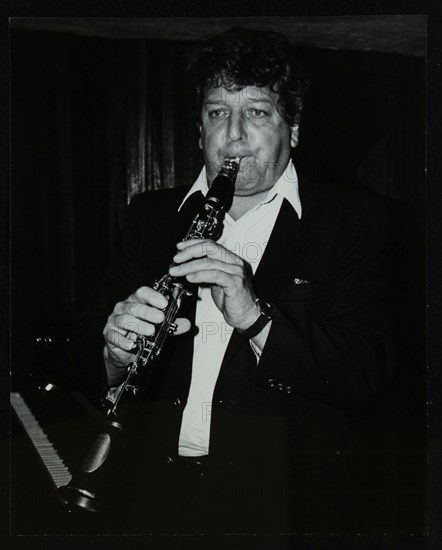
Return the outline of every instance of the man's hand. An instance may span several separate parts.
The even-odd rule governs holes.
[[[135,347],[137,335],[152,336],[155,331],[155,325],[164,321],[164,314],[162,310],[167,307],[167,299],[160,293],[147,286],[142,286],[125,300],[116,304],[111,315],[109,316],[103,332],[105,342],[104,355],[108,376],[109,385],[115,385],[119,383],[125,371],[124,370],[133,358],[133,351]],[[190,328],[190,322],[186,319],[180,318],[175,321],[177,325],[176,335],[186,333]]]
[[[169,271],[172,276],[185,277],[190,283],[205,284],[210,285],[212,297],[217,307],[223,314],[226,322],[231,326],[240,330],[252,325],[260,315],[259,309],[255,302],[256,297],[253,292],[250,281],[251,275],[251,269],[244,260],[221,245],[211,240],[192,239],[177,244],[178,252],[173,259],[177,266],[171,267]]]

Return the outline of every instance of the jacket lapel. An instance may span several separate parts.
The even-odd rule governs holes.
[[[311,246],[317,231],[321,217],[321,211],[325,203],[322,199],[322,194],[324,190],[320,191],[316,189],[316,184],[299,175],[299,191],[302,208],[302,217],[299,226],[298,243],[297,250],[296,269],[301,265],[309,252],[311,252]]]
[[[177,237],[177,241],[183,239],[186,235],[190,227],[191,223],[196,215],[201,209],[204,203],[204,195],[199,191],[194,193],[189,197],[182,206],[179,212],[178,218],[178,222],[176,225]]]
[[[283,202],[264,254],[253,280],[253,286],[257,296],[267,301],[276,301],[283,285],[292,281],[307,255],[311,250],[311,246],[319,225],[320,215],[320,203],[314,189],[314,184],[306,181],[300,176],[298,185],[302,209],[302,216],[300,221],[293,208],[287,200]]]
[[[253,287],[258,297],[270,302],[276,301],[283,285],[292,281],[297,269],[302,263],[309,250],[309,246],[313,239],[318,226],[318,204],[313,190],[307,182],[300,178],[298,183],[302,209],[302,217],[300,221],[290,202],[284,199],[264,254],[253,279]],[[235,330],[232,335],[225,354],[221,368],[220,375],[225,371],[244,342],[244,338]]]
[[[294,268],[297,256],[299,228],[300,224],[297,214],[287,200],[284,199],[265,251],[257,270],[253,279],[253,286],[257,296],[267,301],[273,301],[277,298],[281,286],[287,279]]]

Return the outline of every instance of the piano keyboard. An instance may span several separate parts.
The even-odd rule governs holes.
[[[20,393],[16,392],[11,392],[10,397],[12,407],[33,445],[37,451],[51,478],[56,488],[66,485],[70,481],[72,476],[68,468],[60,457],[26,403]]]

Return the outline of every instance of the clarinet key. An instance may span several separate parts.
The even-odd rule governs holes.
[[[168,328],[168,333],[170,334],[174,334],[178,328],[176,323],[171,323]]]

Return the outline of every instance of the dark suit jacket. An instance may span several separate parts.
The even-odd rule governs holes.
[[[235,330],[229,343],[215,388],[211,410],[210,454],[212,458],[255,464],[260,472],[272,470],[283,480],[294,478],[297,472],[331,462],[352,452],[352,440],[347,420],[352,411],[371,403],[382,390],[391,375],[394,359],[391,331],[391,317],[386,294],[388,270],[385,266],[386,216],[380,199],[367,191],[324,186],[299,178],[302,220],[285,200],[253,282],[256,295],[274,304],[276,313],[259,365],[247,341]],[[177,188],[142,194],[134,198],[128,210],[125,226],[118,243],[115,265],[108,274],[97,311],[88,313],[80,320],[74,341],[82,343],[77,348],[79,372],[98,388],[103,385],[103,372],[96,366],[102,364],[102,328],[115,303],[125,298],[141,285],[149,285],[166,272],[175,250],[175,243],[182,239],[202,198],[201,194],[190,197],[178,216],[176,211],[188,188]],[[156,368],[145,401],[138,431],[149,455],[175,456],[183,409],[185,405],[191,377],[192,338],[191,333],[169,339]],[[179,315],[193,318],[196,302],[190,298]],[[95,363],[95,371],[88,365]]]

